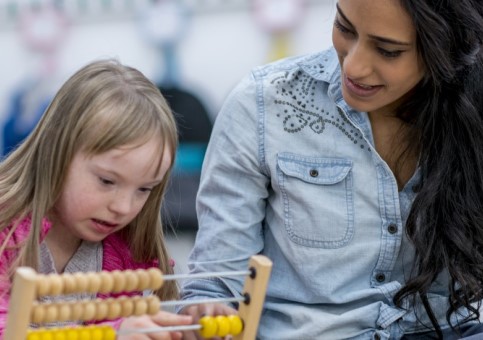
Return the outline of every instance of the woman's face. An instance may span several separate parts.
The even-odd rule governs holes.
[[[424,74],[424,68],[423,63],[419,57],[416,45],[416,33],[410,17],[401,6],[398,0],[339,0],[333,31],[333,43],[338,55],[342,73],[342,89],[343,97],[350,106],[359,111],[386,114],[392,114],[406,94],[421,80]]]

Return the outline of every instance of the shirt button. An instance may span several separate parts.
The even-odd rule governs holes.
[[[311,169],[309,173],[311,177],[317,177],[319,174],[318,170],[314,169]]]
[[[385,280],[385,275],[381,273],[380,273],[376,275],[376,280],[379,282],[384,282]]]
[[[398,230],[398,228],[396,224],[390,224],[388,227],[388,232],[391,234],[396,234]]]

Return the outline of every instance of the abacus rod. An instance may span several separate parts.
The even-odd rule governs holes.
[[[137,333],[143,334],[159,332],[163,331],[164,332],[186,331],[189,330],[197,330],[201,329],[201,325],[197,325],[175,326],[166,326],[154,327],[138,329],[131,329],[119,330],[116,335],[120,335],[139,334]]]
[[[211,298],[195,300],[182,300],[162,301],[161,303],[161,307],[170,306],[184,306],[188,305],[205,304],[213,303],[226,302],[241,302],[245,301],[245,297],[235,297],[231,298]]]
[[[245,276],[251,274],[251,271],[247,270],[243,271],[232,271],[218,272],[204,273],[182,274],[177,274],[163,275],[163,279],[166,281],[172,280],[176,280],[196,278],[222,277],[235,276]]]

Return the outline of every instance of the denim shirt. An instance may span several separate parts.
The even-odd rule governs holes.
[[[342,98],[338,59],[334,49],[320,53],[287,59],[257,68],[232,91],[217,118],[204,162],[197,202],[199,230],[189,261],[190,273],[245,270],[250,255],[264,254],[274,262],[259,329],[259,338],[264,339],[398,339],[405,333],[426,332],[431,325],[423,306],[410,307],[407,301],[402,309],[394,305],[393,298],[411,272],[414,252],[405,235],[405,224],[415,193],[413,189],[420,178],[418,170],[401,191],[391,170],[375,149],[368,114],[351,109]],[[183,299],[240,296],[245,278],[227,278],[186,280],[182,290]],[[441,326],[448,327],[445,317],[448,296],[446,275],[440,275],[434,284],[428,298]]]

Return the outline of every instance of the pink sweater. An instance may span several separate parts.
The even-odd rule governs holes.
[[[152,267],[157,267],[157,261],[153,261],[149,263],[138,263],[133,260],[128,244],[121,239],[117,234],[112,234],[103,240],[103,260],[102,269],[107,271],[133,269],[146,269]],[[6,278],[8,269],[11,264],[18,254],[18,251],[14,249],[6,249],[0,256],[0,339],[3,339],[3,332],[5,327],[8,310],[10,283]],[[31,223],[30,219],[25,219],[17,228],[8,242],[8,247],[12,247],[19,244],[25,240],[31,227]],[[52,225],[48,220],[44,219],[42,227],[41,239],[42,241]],[[6,227],[0,234],[0,245],[3,243],[10,229]],[[114,320],[111,324],[117,329],[122,320]],[[99,297],[105,298],[111,295],[99,294]]]

